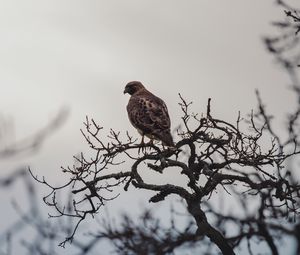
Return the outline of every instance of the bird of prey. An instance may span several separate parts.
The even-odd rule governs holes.
[[[141,82],[137,81],[131,81],[125,86],[124,94],[128,93],[131,96],[128,103],[127,108],[128,116],[131,123],[138,131],[142,136],[142,140],[141,144],[144,145],[144,136],[149,137],[152,144],[153,139],[160,140],[162,144],[170,147],[174,147],[174,144],[172,136],[170,132],[170,120],[168,112],[166,105],[163,100],[158,97],[154,95],[145,88]]]

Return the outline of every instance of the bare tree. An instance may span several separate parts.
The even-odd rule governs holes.
[[[267,243],[274,254],[278,254],[275,242],[280,236],[273,235],[274,231],[287,233],[296,236],[296,229],[290,229],[283,227],[282,223],[287,217],[296,220],[299,212],[299,203],[300,187],[295,181],[293,175],[285,163],[292,156],[299,154],[298,143],[298,137],[289,138],[283,141],[275,132],[272,127],[271,118],[267,113],[258,94],[259,109],[244,120],[239,116],[234,124],[212,117],[209,99],[206,116],[201,118],[189,110],[191,103],[186,102],[181,96],[180,106],[183,113],[183,129],[178,131],[179,140],[176,145],[176,150],[162,150],[159,145],[151,144],[147,145],[148,151],[137,156],[136,150],[141,146],[126,132],[126,139],[122,139],[120,132],[110,131],[108,143],[104,142],[100,137],[101,127],[92,119],[87,118],[82,133],[94,154],[92,158],[83,156],[75,157],[79,165],[62,169],[70,176],[70,181],[61,187],[53,187],[43,179],[38,181],[48,186],[52,190],[43,200],[50,206],[55,208],[58,213],[55,217],[63,216],[77,218],[77,224],[71,234],[62,242],[61,246],[73,239],[78,226],[87,216],[96,214],[105,202],[117,198],[118,194],[108,196],[116,187],[123,186],[125,191],[130,187],[155,192],[148,201],[154,203],[163,202],[169,195],[176,195],[182,199],[197,228],[193,237],[201,242],[205,235],[225,254],[234,254],[234,248],[238,246],[243,239],[249,240],[255,237],[259,237]],[[210,204],[209,199],[220,187],[230,195],[234,192],[245,212],[244,216],[239,219],[235,216],[225,215]],[[150,170],[163,174],[168,167],[177,167],[186,178],[186,186],[180,186],[169,183],[161,185],[144,181],[140,170],[146,167]],[[58,191],[71,188],[73,195],[71,212],[65,210],[65,206],[61,205],[57,200]],[[229,221],[238,225],[240,230],[234,235],[225,231],[224,226]],[[251,198],[258,195],[260,202],[253,214],[248,214]],[[208,214],[212,214],[219,220],[214,224],[208,221]],[[290,124],[290,130],[295,130],[297,121]],[[114,169],[114,172],[107,173],[107,169]]]
[[[14,128],[12,122],[4,118],[0,118],[0,160],[18,156],[35,152],[40,148],[46,138],[58,128],[59,128],[66,119],[68,112],[67,108],[59,110],[61,111],[43,128],[37,131],[32,135],[25,138],[21,140],[12,140],[12,136],[15,135],[11,133]]]
[[[21,192],[17,194],[26,194],[26,211],[23,210],[24,205],[24,201],[19,201],[18,197],[12,201],[12,205],[21,217],[18,219],[6,229],[1,229],[0,236],[0,254],[7,255],[15,254],[15,248],[17,245],[17,240],[24,230],[28,230],[30,225],[31,226],[38,231],[36,242],[41,246],[50,236],[51,229],[43,218],[43,214],[40,206],[38,194],[36,191],[36,186],[28,171],[28,167],[20,166],[9,174],[3,174],[0,178],[0,189],[3,193],[7,191],[17,184]],[[42,145],[48,136],[63,124],[67,117],[68,112],[63,108],[45,127],[35,132],[32,136],[16,141],[11,139],[13,127],[12,122],[4,118],[1,118],[0,129],[0,160],[8,159],[11,160],[21,156],[29,155],[36,152]],[[28,246],[29,240],[24,239],[21,245]],[[9,207],[9,205],[2,203],[3,208]],[[55,247],[53,239],[52,244],[48,247]],[[32,252],[29,254],[45,254]]]

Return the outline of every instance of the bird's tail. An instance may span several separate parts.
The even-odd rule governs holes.
[[[166,130],[162,132],[160,132],[159,137],[159,138],[162,142],[165,145],[171,147],[175,147],[175,146],[172,135],[171,136],[170,130]]]

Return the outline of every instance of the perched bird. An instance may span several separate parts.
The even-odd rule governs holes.
[[[131,95],[127,107],[128,116],[131,123],[138,131],[142,136],[142,140],[141,144],[145,145],[144,144],[144,136],[149,137],[152,143],[153,139],[162,141],[163,145],[174,147],[174,144],[172,136],[170,132],[170,120],[168,112],[166,105],[163,100],[154,95],[145,88],[141,82],[137,81],[131,81],[125,86],[124,94],[128,93]]]

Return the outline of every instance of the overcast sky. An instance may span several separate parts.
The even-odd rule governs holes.
[[[270,23],[283,17],[283,10],[277,7],[273,1],[254,0],[250,1],[233,0],[203,1],[146,0],[108,1],[92,0],[86,1],[70,0],[32,1],[8,1],[0,0],[0,115],[7,120],[13,120],[14,128],[9,137],[20,139],[33,133],[44,126],[63,108],[70,109],[70,115],[65,125],[47,139],[41,151],[33,156],[12,160],[3,160],[0,165],[3,176],[19,165],[31,165],[35,172],[54,182],[59,182],[61,175],[59,166],[73,163],[71,156],[87,148],[79,132],[86,115],[94,118],[107,131],[111,128],[123,131],[129,130],[133,134],[137,134],[129,123],[125,108],[129,97],[123,94],[124,87],[129,80],[140,80],[152,92],[165,100],[169,108],[173,127],[180,123],[180,112],[177,104],[179,91],[185,98],[194,101],[195,111],[204,112],[208,98],[212,97],[212,112],[216,117],[234,121],[239,110],[243,116],[255,108],[256,102],[254,90],[259,89],[270,111],[281,116],[294,105],[292,94],[287,90],[289,80],[265,49],[262,38],[275,32]]]

